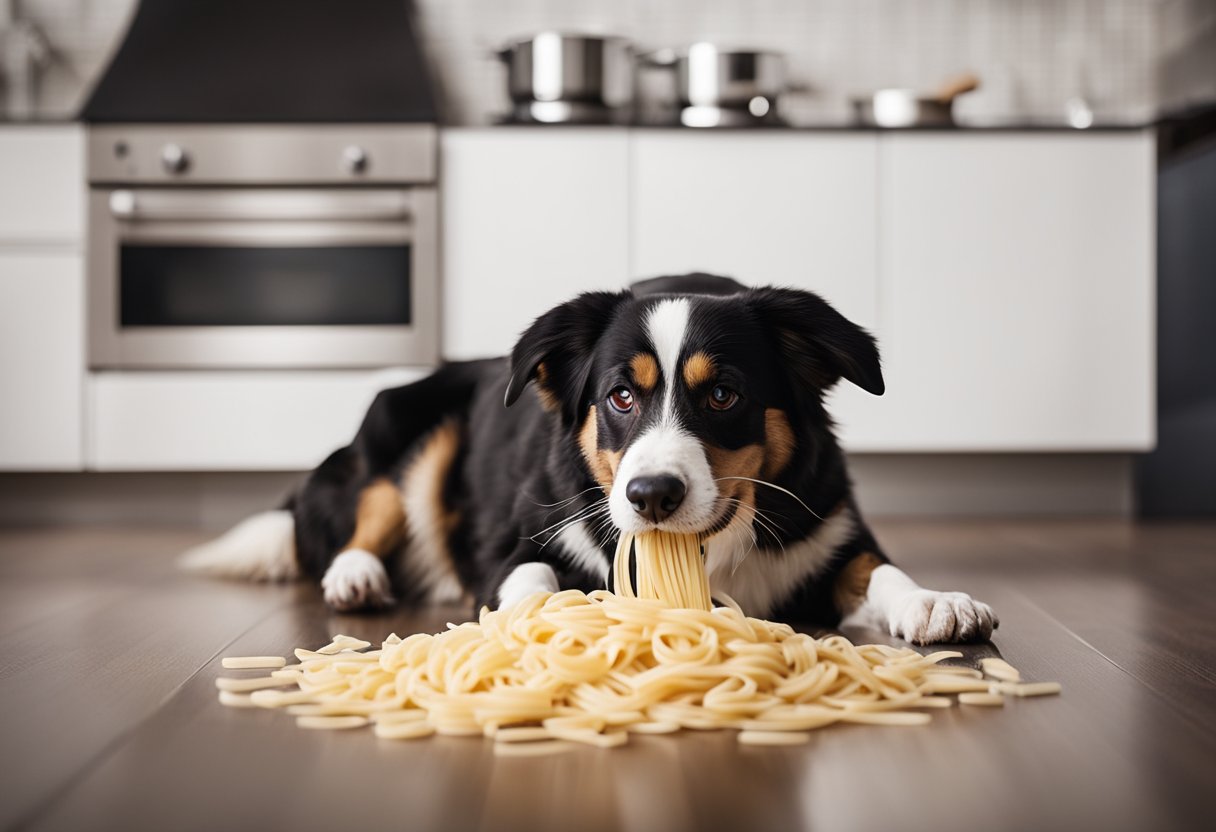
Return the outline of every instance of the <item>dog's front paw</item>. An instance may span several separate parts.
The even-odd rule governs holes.
[[[967,642],[988,640],[1000,621],[988,605],[975,600],[965,593],[918,589],[909,592],[892,605],[889,615],[889,630],[892,635],[920,645],[938,642]]]
[[[388,574],[381,560],[369,552],[357,549],[341,552],[330,565],[321,582],[324,599],[329,606],[338,611],[348,611],[369,607],[389,606],[394,603]]]

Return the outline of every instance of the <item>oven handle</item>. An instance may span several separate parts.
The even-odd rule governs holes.
[[[205,191],[183,192],[123,190],[111,191],[108,202],[111,215],[122,221],[224,221],[228,220],[303,221],[326,220],[375,221],[402,221],[412,217],[408,192],[387,190],[363,192],[353,191]]]

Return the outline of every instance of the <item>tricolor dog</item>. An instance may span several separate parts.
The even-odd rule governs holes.
[[[813,293],[781,288],[747,288],[727,278],[690,275],[644,281],[630,291],[583,294],[543,314],[521,336],[510,358],[448,364],[417,383],[379,393],[352,443],[338,450],[315,469],[282,510],[254,516],[219,539],[189,553],[184,563],[195,570],[234,577],[319,579],[327,603],[339,611],[390,605],[398,598],[425,603],[466,599],[503,608],[537,591],[610,586],[610,566],[620,532],[660,529],[702,536],[712,592],[733,597],[752,616],[835,625],[841,622],[874,625],[915,643],[988,639],[998,620],[990,608],[963,593],[925,590],[889,561],[861,516],[824,402],[824,395],[841,380],[881,396],[884,386],[875,340]]]

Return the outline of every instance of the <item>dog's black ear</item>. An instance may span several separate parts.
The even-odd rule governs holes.
[[[810,292],[780,288],[762,288],[748,292],[748,304],[775,336],[780,350],[794,376],[805,383],[826,391],[842,378],[875,395],[882,395],[885,390],[877,344],[869,333],[846,318],[819,296]]]
[[[593,292],[583,294],[554,308],[534,321],[517,342],[511,355],[511,375],[505,395],[505,405],[510,406],[516,402],[528,384],[535,380],[542,402],[550,409],[560,409],[567,421],[573,421],[577,416],[579,402],[587,381],[596,344],[608,326],[617,307],[631,296],[626,292]]]

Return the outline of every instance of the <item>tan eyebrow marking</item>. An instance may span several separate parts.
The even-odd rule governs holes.
[[[716,366],[714,360],[706,353],[698,351],[687,358],[683,368],[683,377],[686,385],[690,388],[695,388],[713,379],[716,374]]]
[[[630,361],[630,367],[635,384],[646,393],[654,390],[658,382],[659,371],[656,359],[648,353],[637,353]]]

